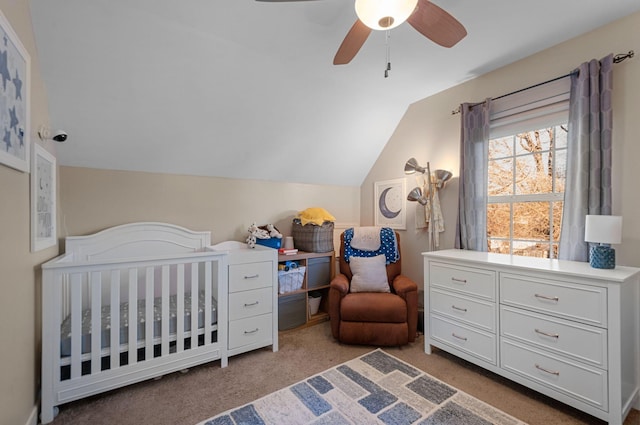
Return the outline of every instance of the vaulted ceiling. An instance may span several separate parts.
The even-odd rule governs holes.
[[[450,50],[432,43],[406,23],[391,31],[387,42],[385,32],[374,32],[350,65],[332,66],[333,55],[356,19],[352,0],[327,0],[265,3],[252,0],[30,0],[40,66],[46,86],[52,127],[67,130],[69,139],[56,147],[60,165],[322,184],[360,185],[411,103],[639,10],[640,0],[589,1],[437,0],[433,1],[455,17],[467,28],[468,36]],[[389,77],[384,78],[388,46],[392,67]]]

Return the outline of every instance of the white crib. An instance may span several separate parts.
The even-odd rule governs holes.
[[[65,253],[43,265],[42,294],[42,424],[54,420],[58,405],[214,360],[221,359],[221,367],[227,367],[227,258],[225,252],[205,250],[210,244],[210,232],[196,232],[174,225],[162,223],[132,223],[111,228],[89,236],[66,237]]]

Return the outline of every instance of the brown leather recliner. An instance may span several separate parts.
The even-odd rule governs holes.
[[[416,283],[406,276],[401,274],[401,259],[386,266],[387,275],[391,293],[375,292],[357,292],[353,293],[349,292],[352,273],[349,265],[344,258],[344,232],[341,237],[339,264],[340,271],[331,282],[329,292],[329,309],[332,333],[337,340],[344,343],[380,346],[395,346],[404,345],[415,340],[417,328],[418,314],[418,289]],[[396,231],[397,244],[400,251],[400,239]]]

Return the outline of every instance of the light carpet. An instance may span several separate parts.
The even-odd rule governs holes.
[[[296,425],[306,424],[329,425],[354,424],[421,425],[524,425],[521,421],[429,375],[382,350],[378,349],[240,407],[232,409],[200,423],[199,425]]]

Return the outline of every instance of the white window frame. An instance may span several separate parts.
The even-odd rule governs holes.
[[[490,113],[490,140],[507,136],[514,136],[518,134],[567,123],[568,119],[570,80],[569,76],[560,79],[506,96],[500,98],[493,101]],[[554,258],[553,244],[553,228],[562,224],[553,222],[553,202],[563,201],[564,193],[555,192],[557,164],[554,159],[553,168],[554,177],[552,181],[553,192],[549,193],[518,195],[514,193],[510,195],[488,196],[486,204],[508,204],[510,208],[510,222],[509,237],[487,237],[488,243],[493,240],[509,242],[509,253],[514,254],[514,242],[520,242],[542,244],[547,244],[549,248],[549,257]],[[525,202],[551,202],[549,211],[550,229],[549,239],[544,241],[520,239],[514,238],[514,204]],[[502,157],[512,159],[513,165],[512,175],[513,181],[513,189],[515,192],[516,166],[516,158],[535,154],[517,154],[514,150],[511,156]],[[557,145],[553,144],[554,158],[557,158]]]

